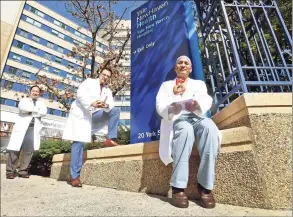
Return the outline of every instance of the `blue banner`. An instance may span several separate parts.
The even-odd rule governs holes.
[[[158,140],[160,136],[160,124],[161,118],[156,111],[156,96],[162,83],[167,80],[175,79],[176,75],[174,67],[177,58],[182,55],[186,55],[190,57],[193,63],[193,77],[199,79],[203,79],[202,65],[199,51],[196,31],[190,2],[180,1],[154,1],[149,1],[132,12],[131,17],[131,125],[131,144],[136,143]]]

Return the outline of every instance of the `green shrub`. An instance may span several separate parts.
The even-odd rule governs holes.
[[[90,142],[92,143],[88,143],[84,144],[84,151],[89,150],[98,149],[103,148],[103,146],[104,142]]]
[[[47,139],[49,140],[45,140],[41,141],[40,148],[38,151],[34,152],[34,154],[30,163],[30,173],[37,175],[45,176],[49,176],[50,174],[50,167],[51,169],[53,155],[63,153],[69,153],[71,150],[71,142],[67,141],[58,140],[58,141],[51,139]]]
[[[50,139],[49,140],[45,140],[41,141],[40,149],[35,153],[35,155],[39,155],[42,158],[52,157],[53,155],[63,153],[69,153],[71,150],[71,142],[67,141],[61,141],[63,140],[57,141]]]
[[[130,128],[125,126],[119,126],[118,128],[118,132],[117,139],[119,144],[126,144],[124,145],[130,144]]]

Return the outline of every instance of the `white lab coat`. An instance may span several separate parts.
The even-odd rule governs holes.
[[[102,87],[102,93],[100,94],[101,90],[100,89],[100,83],[99,79],[93,79],[89,78],[81,83],[77,91],[77,95],[76,100],[72,103],[70,111],[65,128],[63,134],[62,138],[66,140],[76,141],[83,142],[91,142],[92,128],[92,115],[93,111],[99,110],[92,107],[91,104],[96,101],[99,100],[105,101],[110,107],[102,110],[109,112],[114,106],[114,102],[111,90],[107,87]],[[100,130],[103,126],[95,128],[96,131]]]
[[[207,89],[205,84],[203,81],[190,79],[187,82],[186,86],[186,90],[182,96],[173,94],[173,90],[176,80],[167,81],[162,84],[157,95],[156,100],[156,109],[159,115],[162,117],[160,131],[160,139],[159,152],[160,158],[165,165],[167,165],[173,161],[171,155],[172,151],[173,131],[173,125],[174,121],[180,117],[181,113],[174,115],[170,115],[168,112],[169,105],[176,101],[191,99],[193,99],[197,101],[199,105],[198,109],[193,112],[199,116],[203,116],[211,107],[212,103],[212,99],[207,93]],[[219,145],[221,140],[221,134],[218,130]]]
[[[9,143],[7,147],[7,150],[19,151],[21,147],[26,133],[33,117],[35,117],[34,130],[34,150],[39,150],[40,144],[40,132],[42,128],[42,126],[41,122],[39,118],[46,116],[47,112],[47,108],[44,102],[39,100],[36,101],[36,106],[34,106],[32,98],[24,98],[20,100],[18,108],[19,108],[19,115],[17,119],[13,128]]]

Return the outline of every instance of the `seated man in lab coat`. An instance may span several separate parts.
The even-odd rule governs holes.
[[[188,77],[192,70],[191,60],[186,56],[180,56],[177,60],[175,66],[175,71],[178,77],[173,80],[164,82],[160,88],[156,98],[156,107],[158,114],[162,117],[161,124],[161,132],[159,152],[161,159],[165,165],[173,162],[173,169],[171,177],[172,197],[172,204],[177,207],[182,208],[187,208],[189,203],[184,191],[187,186],[189,174],[189,162],[194,142],[199,152],[200,162],[197,178],[197,188],[200,195],[201,205],[205,208],[215,208],[215,200],[212,191],[214,183],[214,177],[217,154],[220,147],[220,132],[212,120],[203,116],[210,108],[212,104],[212,99],[207,93],[207,89],[205,83],[200,80],[194,80]]]
[[[73,141],[72,145],[70,171],[72,180],[71,183],[73,187],[82,187],[80,180],[80,173],[83,162],[83,143],[91,142],[92,134],[102,129],[106,124],[108,127],[108,133],[107,138],[104,144],[105,147],[110,147],[119,145],[116,141],[118,130],[118,126],[120,114],[120,110],[114,106],[114,102],[112,92],[107,85],[113,72],[109,69],[104,69],[101,73],[98,79],[89,78],[82,82],[78,88],[76,100],[72,103],[70,111],[63,134],[63,139]]]
[[[8,158],[6,166],[6,175],[7,179],[14,179],[17,175],[23,178],[29,178],[28,171],[28,167],[32,158],[34,150],[38,150],[40,146],[40,132],[42,127],[41,122],[41,117],[44,117],[47,113],[47,107],[43,101],[38,100],[41,90],[38,86],[32,86],[30,89],[30,98],[22,98],[19,103],[19,115],[14,125],[8,146],[7,145]],[[16,171],[20,153],[20,148],[22,151],[22,155],[20,169]]]

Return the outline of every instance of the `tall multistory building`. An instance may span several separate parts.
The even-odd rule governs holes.
[[[42,68],[42,73],[51,79],[60,79],[67,78],[63,83],[59,82],[58,87],[60,91],[69,88],[73,91],[76,91],[82,79],[79,75],[78,70],[82,65],[82,57],[70,57],[66,55],[77,45],[92,41],[90,32],[82,28],[72,21],[35,1],[2,1],[1,4],[1,142],[1,146],[5,146],[9,137],[12,126],[18,114],[18,103],[21,98],[28,94],[30,82],[36,80],[35,74]],[[42,98],[48,108],[48,114],[43,120],[44,127],[43,132],[43,137],[61,137],[63,128],[68,114],[50,93],[44,91]],[[121,108],[120,122],[124,125],[129,125],[130,114],[130,95],[129,91],[124,91],[123,94],[115,96],[115,105]],[[97,41],[97,49],[96,66],[103,61],[104,53],[108,51],[109,41],[98,36]],[[130,61],[129,60],[122,60],[125,68],[130,71]],[[88,65],[85,72],[90,73],[90,65]]]

